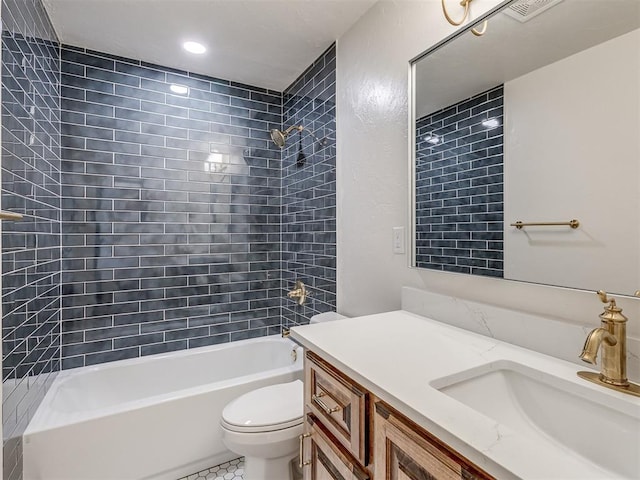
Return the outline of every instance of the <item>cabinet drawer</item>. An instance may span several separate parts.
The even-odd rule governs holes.
[[[487,474],[438,440],[423,429],[382,402],[375,402],[374,430],[375,458],[376,458],[375,475],[377,479],[393,480],[418,479],[456,480],[496,480],[491,476]]]
[[[369,475],[359,465],[356,459],[342,447],[320,422],[310,413],[307,417],[306,437],[303,455],[304,465],[304,480],[370,480]]]
[[[326,427],[336,439],[364,465],[368,462],[366,445],[367,429],[366,416],[367,406],[367,392],[312,352],[307,352],[305,364],[305,403],[307,407]]]

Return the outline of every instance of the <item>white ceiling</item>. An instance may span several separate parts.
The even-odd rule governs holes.
[[[357,21],[377,0],[44,0],[45,6],[61,41],[67,44],[210,76],[280,91],[287,87],[325,50]],[[188,54],[180,45],[187,40],[199,41],[208,47],[207,54],[200,56]]]

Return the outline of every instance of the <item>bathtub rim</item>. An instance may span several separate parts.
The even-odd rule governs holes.
[[[64,377],[101,370],[112,369],[123,366],[134,365],[140,363],[146,363],[155,360],[159,360],[167,358],[176,358],[195,355],[213,351],[222,350],[241,345],[256,343],[283,343],[291,345],[292,348],[301,346],[289,338],[284,338],[279,334],[272,335],[239,340],[191,348],[153,354],[138,357],[119,360],[87,366],[73,368],[60,371],[58,376],[64,376]]]
[[[277,376],[292,372],[302,372],[303,366],[302,355],[298,354],[296,359],[291,365],[262,371],[225,380],[217,381],[134,400],[119,403],[105,407],[77,412],[60,412],[49,407],[53,398],[68,379],[100,370],[120,368],[167,358],[177,358],[187,356],[192,356],[235,347],[241,345],[256,343],[281,343],[287,345],[292,351],[301,348],[298,344],[279,335],[270,335],[231,342],[145,356],[115,361],[102,364],[71,369],[59,372],[25,430],[24,435],[25,441],[30,435],[66,426],[72,424],[90,421],[94,419],[106,417],[122,412],[139,410],[152,405],[174,401],[185,396],[193,396],[205,394],[216,389],[229,388],[266,377]]]

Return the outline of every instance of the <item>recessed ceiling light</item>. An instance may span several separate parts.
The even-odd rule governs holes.
[[[495,118],[490,118],[492,119],[489,119],[482,121],[482,125],[488,128],[495,128],[499,126],[500,124],[499,120]]]
[[[206,51],[206,47],[200,43],[192,41],[188,41],[183,43],[183,48],[187,51],[194,54],[204,54]]]
[[[170,87],[170,90],[175,93],[181,95],[187,95],[189,92],[189,88],[185,86],[176,84],[172,84]]]
[[[430,133],[424,137],[424,139],[425,141],[433,145],[440,143],[441,139],[440,137],[434,134]]]

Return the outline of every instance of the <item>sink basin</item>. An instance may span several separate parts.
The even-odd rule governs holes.
[[[579,455],[586,461],[616,477],[640,479],[640,403],[635,399],[620,398],[622,394],[612,394],[595,390],[566,379],[514,362],[498,361],[433,381],[430,385],[459,402],[503,425],[515,432],[545,443],[573,455]]]

